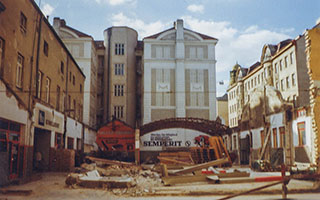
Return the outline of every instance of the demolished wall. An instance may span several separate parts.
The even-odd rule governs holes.
[[[310,78],[310,101],[311,111],[313,135],[314,139],[314,143],[312,153],[314,158],[313,163],[319,163],[319,159],[320,151],[319,145],[320,137],[318,129],[320,125],[320,69],[319,65],[320,61],[320,29],[316,27],[312,29],[307,31],[306,32],[306,46],[307,60],[307,64],[309,71],[308,71]]]

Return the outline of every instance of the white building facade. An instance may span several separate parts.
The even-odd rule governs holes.
[[[144,38],[144,50],[143,61],[144,65],[143,74],[143,124],[162,119],[178,117],[191,117],[215,120],[217,115],[216,108],[216,71],[215,46],[218,40],[214,38],[183,28],[183,20],[177,20],[174,27],[157,34]]]
[[[85,146],[85,151],[90,151],[91,147],[93,147],[93,141],[95,141],[95,138],[97,126],[97,101],[98,67],[98,60],[96,51],[96,47],[93,39],[91,36],[81,32],[71,27],[67,26],[65,20],[58,18],[54,18],[54,22],[53,26],[55,30],[63,41],[85,75],[86,77],[83,89],[84,93],[83,106],[83,117],[85,140],[84,142]],[[73,145],[78,147],[79,145]]]

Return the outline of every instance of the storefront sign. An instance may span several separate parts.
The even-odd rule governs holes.
[[[159,151],[164,150],[167,148],[190,147],[194,147],[196,146],[195,142],[195,138],[201,135],[209,136],[210,135],[194,130],[178,128],[173,128],[171,129],[165,129],[157,131],[151,132],[140,137],[140,147],[141,151]]]
[[[35,120],[35,126],[45,129],[53,131],[60,133],[63,133],[63,115],[54,111],[50,110],[46,110],[50,108],[43,108],[39,106],[35,108]]]

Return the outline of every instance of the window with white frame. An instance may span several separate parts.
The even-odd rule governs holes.
[[[119,119],[123,118],[124,114],[124,106],[114,106],[114,117],[115,117]]]
[[[124,64],[118,64],[120,63],[116,64],[115,65],[115,75],[124,75]]]
[[[27,19],[25,15],[23,15],[25,14],[21,12],[20,15],[20,29],[22,33],[26,33],[27,29]]]
[[[274,67],[274,71],[276,75],[278,72],[278,63],[275,63]]]
[[[46,92],[46,102],[49,103],[50,103],[50,83],[51,81],[49,77],[47,77],[46,80],[45,90]]]
[[[122,43],[115,43],[115,55],[124,55],[124,44]]]
[[[123,96],[124,85],[114,85],[114,96]]]
[[[284,91],[284,79],[282,79],[280,85],[281,83],[281,89],[280,87],[281,91]]]
[[[204,106],[204,70],[192,69],[190,71],[190,106],[200,106],[200,107]],[[233,91],[233,96],[235,96],[235,92],[237,91]]]
[[[290,88],[290,84],[289,77],[290,76],[286,77],[286,87],[287,89]]]
[[[296,84],[296,78],[295,74],[292,74],[291,79],[292,77],[292,86],[295,86]]]
[[[16,85],[18,88],[22,88],[23,77],[23,73],[24,57],[20,54],[18,54],[17,62],[16,77]]]
[[[290,55],[290,64],[293,64],[293,52],[291,52]]]
[[[285,56],[284,63],[285,61],[285,68],[287,68],[288,62],[288,56]]]
[[[282,58],[279,63],[279,66],[281,72],[282,70],[283,62]]]
[[[37,79],[38,77],[37,82],[38,86],[37,91],[37,98],[40,98],[41,100],[41,94],[42,90],[41,92],[42,88],[42,79],[43,73],[40,71],[38,71],[38,75]]]

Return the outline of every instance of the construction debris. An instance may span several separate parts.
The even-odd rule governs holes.
[[[152,188],[157,186],[162,186],[160,176],[157,172],[154,172],[150,170],[144,170],[139,166],[137,166],[131,163],[127,163],[118,161],[112,161],[104,159],[89,157],[90,161],[95,161],[95,163],[88,164],[86,163],[82,164],[80,169],[76,169],[78,173],[70,173],[67,177],[65,183],[73,188],[73,187],[78,186],[88,188],[102,188],[110,190],[116,195],[121,195],[140,196],[147,193],[152,193]]]
[[[191,153],[189,152],[161,152],[157,158],[160,160],[160,163],[165,164],[183,165],[185,166],[194,165],[194,162],[191,156]]]
[[[220,159],[212,161],[205,163],[200,164],[184,169],[176,171],[171,174],[175,175],[178,175],[190,173],[204,169],[212,166],[216,166],[224,164],[229,163],[229,159],[227,158],[222,158],[224,159]]]

